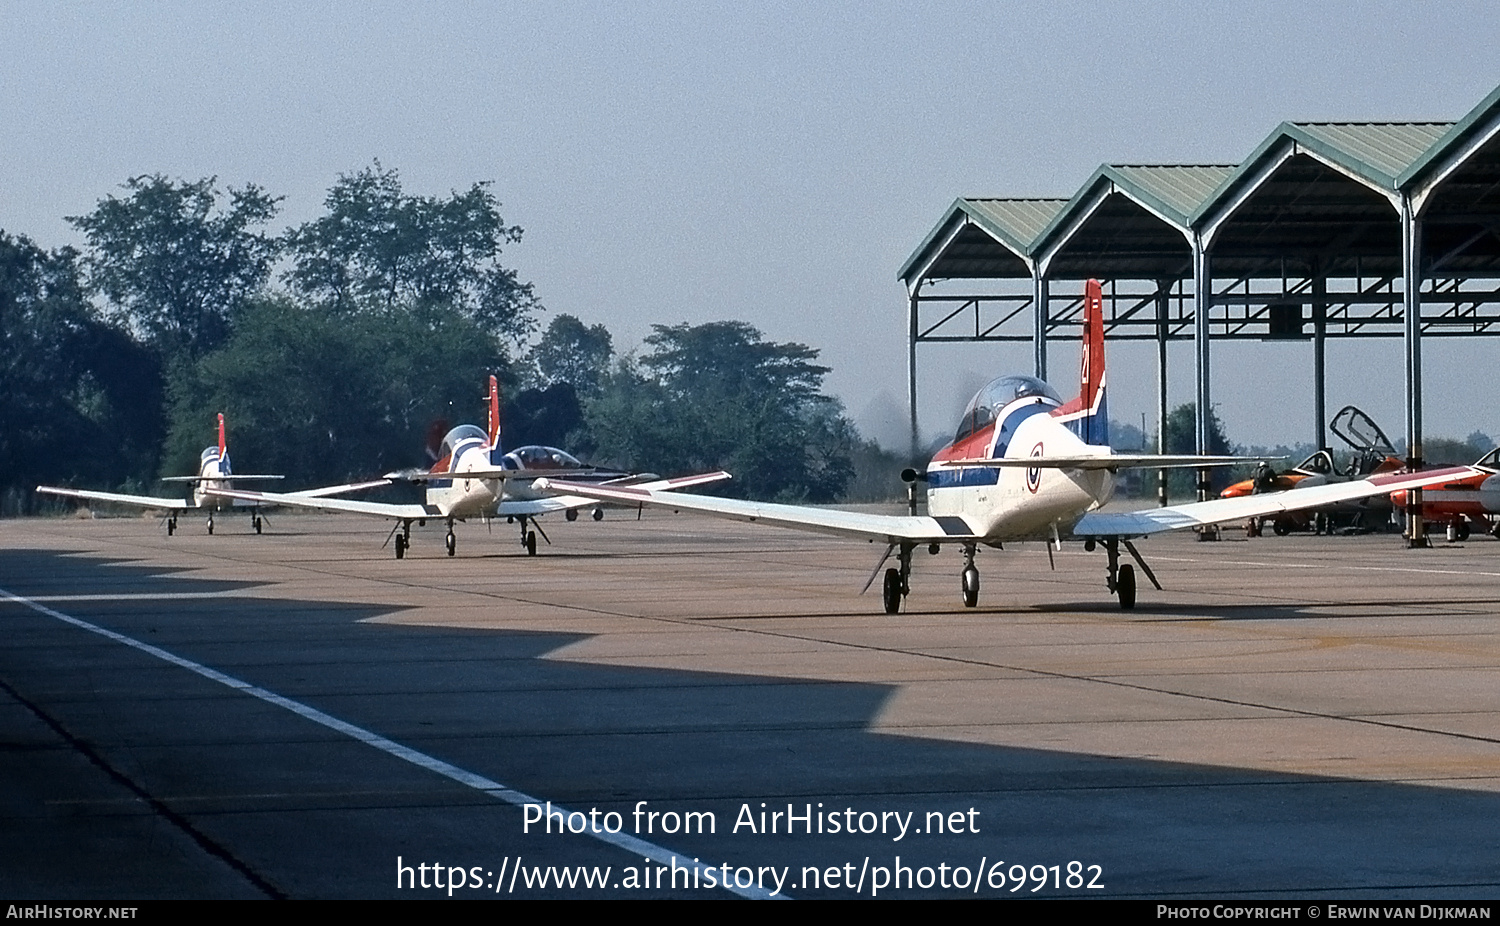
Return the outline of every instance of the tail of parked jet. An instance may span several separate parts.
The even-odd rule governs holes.
[[[500,450],[500,410],[497,377],[491,374],[489,382],[487,434],[492,450]]]
[[[1081,385],[1079,398],[1057,409],[1053,414],[1088,445],[1108,446],[1108,417],[1106,397],[1105,358],[1102,299],[1102,288],[1098,280],[1090,279],[1085,288],[1081,366],[1080,373]]]

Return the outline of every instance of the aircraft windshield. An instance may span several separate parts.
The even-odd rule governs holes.
[[[966,408],[955,438],[955,442],[980,430],[993,421],[1004,407],[1017,400],[1032,397],[1039,397],[1052,405],[1062,405],[1062,399],[1050,385],[1038,378],[1020,375],[1010,375],[993,380],[977,393]]]
[[[507,468],[534,469],[575,469],[582,468],[583,464],[573,456],[559,449],[545,446],[531,445],[518,448],[505,456]]]
[[[461,425],[448,432],[443,439],[440,451],[440,460],[450,460],[455,446],[462,442],[477,440],[488,444],[488,436],[484,430],[474,425]]]

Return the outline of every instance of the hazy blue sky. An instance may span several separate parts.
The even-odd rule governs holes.
[[[0,227],[52,246],[79,241],[62,217],[85,212],[128,177],[148,172],[262,185],[283,197],[286,225],[313,217],[335,176],[378,161],[400,171],[409,193],[442,194],[488,179],[525,239],[506,255],[550,310],[609,325],[620,348],[632,348],[654,323],[741,318],[773,337],[821,348],[832,388],[871,432],[905,401],[905,301],[894,273],[957,195],[1071,195],[1100,162],[1238,162],[1283,119],[1457,119],[1500,82],[1500,20],[1489,3],[1302,3],[666,4],[41,4],[0,2]],[[1251,345],[1216,350],[1214,399],[1233,439],[1267,444],[1311,438],[1310,347]],[[1427,343],[1427,434],[1500,433],[1500,407],[1490,400],[1496,343]],[[1330,411],[1349,401],[1367,407],[1393,436],[1403,433],[1400,340],[1331,347]],[[923,348],[924,428],[942,432],[980,379],[1030,367],[1029,348]],[[1117,418],[1154,426],[1154,361],[1149,348],[1111,347],[1112,410]],[[1191,399],[1191,355],[1175,348],[1173,402]]]

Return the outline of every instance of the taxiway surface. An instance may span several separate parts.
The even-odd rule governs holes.
[[[464,881],[453,896],[721,896],[706,871],[795,897],[878,896],[993,896],[1014,894],[1137,897],[1497,897],[1500,889],[1500,543],[1487,537],[1412,553],[1396,537],[1154,538],[1140,546],[1168,590],[1141,587],[1137,611],[1121,613],[1103,589],[1104,555],[1067,546],[1050,571],[1043,546],[982,552],[980,608],[959,606],[957,548],[918,557],[907,613],[882,615],[877,591],[858,595],[880,552],[870,545],[689,517],[545,523],[554,544],[527,558],[509,526],[460,525],[457,557],[443,556],[441,527],[415,531],[411,556],[393,560],[380,522],[332,516],[276,516],[262,536],[226,518],[212,537],[188,523],[172,538],[149,519],[0,521],[0,809],[0,895],[16,899],[203,897],[443,897],[450,891],[397,880]],[[619,821],[627,839],[524,831],[528,798]],[[671,857],[703,866],[671,885]],[[554,879],[600,876],[602,888]]]

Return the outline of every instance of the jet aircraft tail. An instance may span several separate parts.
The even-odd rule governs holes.
[[[1105,358],[1102,300],[1102,287],[1098,280],[1090,279],[1085,287],[1081,363],[1080,374],[1081,384],[1079,397],[1056,410],[1053,414],[1088,445],[1105,446],[1109,444],[1106,393]]]

